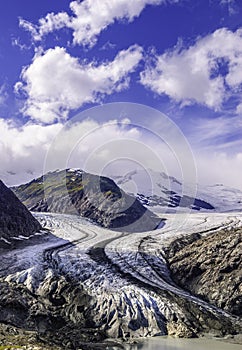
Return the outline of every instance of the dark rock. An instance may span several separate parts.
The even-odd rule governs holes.
[[[172,277],[177,284],[203,299],[237,316],[242,315],[242,245],[242,229],[228,231],[222,230],[203,237],[196,235],[192,236],[193,240],[185,238],[175,241],[166,252],[170,266]]]
[[[12,191],[4,185],[0,179],[0,239],[0,247],[4,248],[11,246],[7,242],[13,243],[14,242],[13,238],[20,236],[28,237],[36,232],[41,229],[41,225],[39,223],[31,214],[28,210],[20,201]]]
[[[62,349],[80,349],[82,342],[94,342],[103,341],[105,337],[104,331],[96,327],[92,328],[86,326],[87,322],[91,323],[91,317],[90,312],[80,312],[78,306],[84,306],[89,309],[90,296],[77,284],[72,284],[63,277],[52,277],[45,280],[44,284],[39,291],[39,295],[33,294],[24,286],[0,280],[0,307],[1,311],[0,318],[0,342],[1,340],[1,324],[6,323],[11,324],[11,329],[15,329],[16,333],[14,338],[17,342],[16,334],[23,333],[32,334],[39,341],[47,344],[46,349],[55,349],[60,347]],[[64,304],[59,306],[53,299],[53,292],[57,293],[59,298],[63,298]],[[10,332],[8,328],[4,330],[5,339],[9,339]]]

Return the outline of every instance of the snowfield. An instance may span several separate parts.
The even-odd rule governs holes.
[[[242,191],[238,189],[229,187],[222,184],[200,185],[192,186],[188,184],[182,185],[183,181],[180,181],[173,176],[169,176],[163,172],[158,172],[151,169],[145,170],[135,170],[128,173],[124,176],[114,176],[113,178],[118,185],[125,191],[134,195],[148,208],[155,212],[160,213],[165,211],[171,213],[187,210],[181,206],[179,200],[175,206],[175,204],[178,198],[184,195],[191,196],[192,200],[189,205],[190,207],[194,199],[205,201],[207,203],[197,203],[202,206],[199,209],[200,212],[211,212],[215,213],[220,212],[242,212]],[[209,208],[209,206],[203,204],[213,205],[214,209]]]

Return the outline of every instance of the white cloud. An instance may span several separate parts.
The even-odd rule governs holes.
[[[96,102],[100,100],[100,96],[104,95],[108,95],[116,91],[121,91],[129,86],[129,74],[133,72],[143,56],[141,47],[134,45],[127,49],[119,52],[112,62],[104,62],[98,65],[94,62],[88,63],[79,62],[77,58],[73,57],[63,48],[57,47],[38,54],[35,56],[31,65],[24,68],[21,75],[22,81],[15,84],[15,92],[24,92],[27,96],[27,100],[23,109],[23,114],[44,123],[50,123],[57,119],[66,119],[69,111],[77,108],[88,102]]]
[[[38,25],[35,25],[25,20],[20,19],[20,26],[29,31],[35,41],[39,41],[47,34],[65,27],[69,28],[73,30],[73,43],[92,46],[96,43],[98,35],[105,29],[116,21],[126,20],[130,22],[140,15],[140,14],[147,5],[159,5],[163,3],[171,2],[175,3],[181,0],[137,0],[133,1],[127,0],[85,0],[83,1],[72,1],[70,4],[70,8],[73,12],[73,16],[69,16],[66,12],[61,12],[56,14],[50,13],[44,18],[40,18]]]
[[[91,45],[95,44],[97,37],[100,33],[100,32],[106,28],[116,20],[121,20],[126,19],[130,22],[134,20],[135,17],[139,16],[143,9],[148,5],[157,5],[161,3],[161,0],[139,0],[135,1],[123,0],[86,0],[82,2],[73,1],[70,6],[75,15],[72,19],[71,27],[73,28],[73,40],[75,44],[87,44]]]
[[[190,130],[188,130],[188,139],[193,149],[197,165],[198,183],[206,185],[209,184],[222,183],[229,186],[242,189],[242,183],[240,175],[242,171],[242,141],[241,137],[242,133],[242,121],[240,116],[223,116],[211,119],[205,118],[196,118],[190,122]]]
[[[47,171],[69,167],[81,168],[87,171],[105,175],[115,174],[123,175],[129,171],[138,168],[148,169],[152,168],[158,171],[165,171],[170,175],[179,176],[180,172],[177,167],[179,160],[164,143],[158,144],[156,139],[145,133],[143,129],[129,123],[129,120],[111,120],[107,122],[99,122],[92,119],[88,119],[69,124],[65,129],[63,124],[45,125],[34,125],[29,123],[21,127],[15,126],[8,121],[0,118],[0,144],[1,164],[0,177],[8,185],[20,184],[29,181]],[[242,166],[242,152],[236,152],[232,156],[223,151],[211,149],[195,151],[198,172],[199,183],[207,184],[222,183],[232,186],[242,188],[241,178]]]
[[[138,141],[142,140],[142,132],[134,126],[127,124],[131,121],[123,120],[111,120],[107,122],[101,122],[91,119],[86,119],[82,121],[77,121],[66,126],[54,141],[49,151],[47,158],[46,171],[55,170],[53,169],[59,168],[74,167],[81,168],[87,171],[101,174],[104,166],[113,161],[118,159],[120,154],[132,157],[135,154],[142,158],[144,158],[139,149],[134,152],[131,146],[131,141]]]
[[[209,185],[220,183],[234,188],[238,188],[242,190],[241,171],[242,173],[242,153],[240,152],[236,153],[232,155],[221,151],[222,152],[202,152],[200,149],[197,153],[195,152],[196,161],[197,165],[198,181],[200,184]]]
[[[220,5],[225,8],[227,8],[228,14],[231,16],[236,14],[240,11],[238,10],[240,5],[240,3],[239,5],[240,0],[219,0]]]
[[[21,18],[19,19],[19,23],[20,27],[24,28],[25,30],[30,32],[32,36],[35,41],[39,41],[43,38],[42,37],[51,32],[55,30],[57,30],[67,26],[70,21],[70,19],[67,13],[63,12],[56,14],[52,13],[48,13],[45,18],[43,18],[39,19],[39,24],[40,25],[36,26],[30,22]]]
[[[242,114],[242,103],[241,103],[239,104],[238,104],[236,109],[236,113],[241,116]]]
[[[117,45],[109,41],[108,41],[100,48],[100,52],[101,51],[111,50],[114,49],[116,46]]]
[[[10,185],[24,181],[30,180],[36,172],[41,173],[47,149],[50,144],[62,127],[62,124],[57,124],[46,126],[27,124],[19,128],[11,123],[11,122],[4,119],[0,119],[0,133],[1,137],[0,142],[1,166],[0,175],[1,179],[5,181]]]
[[[21,127],[14,125],[8,121],[0,118],[0,132],[1,136],[0,145],[1,163],[0,178],[5,181],[8,185],[12,185],[27,181],[48,171],[70,167],[80,168],[98,173],[103,170],[103,165],[107,164],[112,160],[116,161],[120,152],[131,157],[139,157],[141,162],[144,154],[140,152],[140,144],[136,143],[141,141],[141,146],[146,142],[141,132],[134,126],[130,125],[128,119],[120,120],[112,120],[103,123],[90,119],[68,123],[65,128],[63,124],[43,125],[36,125],[29,123]],[[147,156],[142,162],[150,162]],[[122,142],[122,148],[119,147]]]
[[[231,116],[229,117],[223,116],[215,118],[196,118],[190,123],[189,138],[193,146],[205,149],[205,148],[211,151],[211,147],[214,150],[222,149],[231,152],[232,148],[236,152],[241,149],[242,145],[242,141],[241,137],[242,133],[242,121],[240,116]]]
[[[12,37],[11,44],[12,42],[12,46],[17,47],[22,51],[25,50],[30,50],[31,48],[32,47],[22,43],[20,39],[21,38],[16,37]]]
[[[6,85],[4,84],[0,86],[0,107],[2,104],[3,106],[5,102],[8,97],[8,94],[6,90]]]
[[[199,103],[215,110],[219,110],[224,102],[233,92],[237,93],[241,91],[242,83],[242,29],[239,29],[235,32],[223,28],[215,31],[215,32],[197,40],[195,44],[187,48],[176,47],[172,50],[155,57],[155,64],[147,64],[146,70],[141,73],[141,82],[144,86],[161,95],[165,94],[174,100],[183,104]]]
[[[80,119],[78,115],[76,120],[72,120],[65,125],[61,124],[45,125],[35,125],[31,123],[18,127],[3,119],[0,119],[0,132],[1,136],[0,145],[1,162],[0,177],[9,185],[23,183],[51,170],[62,169],[70,167],[80,168],[93,173],[109,175],[111,173],[118,175],[122,175],[139,167],[146,169],[151,168],[174,175],[179,166],[176,156],[167,144],[161,141],[157,143],[157,137],[147,133],[146,129],[135,125],[126,117],[101,122],[95,119]],[[102,107],[99,112],[102,113]]]

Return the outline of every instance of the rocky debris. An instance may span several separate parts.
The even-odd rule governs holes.
[[[189,240],[186,238],[174,241],[166,252],[173,280],[180,286],[206,301],[237,316],[242,316],[242,228],[228,230],[222,230],[203,236],[197,234],[190,236]]]
[[[32,331],[27,331],[10,325],[4,324],[0,324],[0,349],[3,350],[40,350],[60,350],[60,347],[53,346],[49,346],[46,344],[41,343],[36,332]]]
[[[66,169],[61,171],[51,172],[24,185],[13,188],[13,190],[18,197],[31,211],[48,212],[71,214],[76,214],[90,219],[101,226],[115,230],[134,232],[146,231],[155,229],[161,223],[161,219],[143,206],[136,198],[127,194],[116,185],[114,181],[106,177],[89,174],[79,170]]]
[[[103,341],[105,337],[104,333],[97,327],[93,327],[91,316],[83,309],[87,308],[90,298],[82,288],[75,283],[68,281],[63,277],[50,277],[47,270],[47,275],[43,282],[34,293],[23,285],[0,280],[0,307],[1,311],[0,318],[0,323],[10,324],[14,326],[6,326],[5,331],[0,338],[2,344],[10,345],[10,341],[14,345],[25,345],[24,340],[28,339],[28,344],[36,344],[37,342],[49,345],[42,348],[49,349],[48,346],[52,346],[51,349],[79,349],[82,343]],[[11,340],[9,337],[12,333],[15,337]]]
[[[181,322],[176,322],[172,321],[167,324],[167,329],[168,335],[173,336],[180,338],[192,338],[196,337],[196,335],[194,331],[185,324]]]
[[[14,238],[18,238],[18,236],[28,237],[32,235],[42,228],[41,227],[40,223],[35,219],[24,205],[20,201],[12,191],[4,185],[0,179],[0,248],[5,248],[10,247],[15,243]]]

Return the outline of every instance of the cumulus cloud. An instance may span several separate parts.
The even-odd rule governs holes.
[[[68,123],[54,141],[49,150],[46,160],[46,172],[57,168],[74,167],[81,168],[87,171],[101,174],[105,165],[118,159],[120,154],[132,157],[132,155],[139,153],[133,151],[130,146],[132,141],[138,141],[142,140],[142,132],[134,126],[130,125],[130,121],[125,119],[121,120],[112,119],[106,122],[101,122],[91,119],[84,119],[86,120]],[[139,150],[140,158],[141,157],[140,150]]]
[[[50,49],[43,53],[38,53],[34,58],[32,64],[24,68],[21,75],[21,81],[16,83],[15,90],[18,93],[23,93],[27,96],[27,100],[22,111],[24,115],[28,116],[35,120],[45,123],[51,123],[56,120],[66,119],[70,110],[75,109],[81,106],[85,103],[96,102],[100,101],[100,97],[106,95],[123,90],[129,86],[129,74],[134,71],[142,58],[142,48],[137,45],[133,45],[127,49],[119,52],[112,62],[107,61],[100,64],[93,62],[89,63],[81,62],[76,58],[67,53],[66,48],[57,47]]]
[[[85,0],[83,1],[72,1],[70,4],[70,8],[73,14],[72,17],[65,12],[61,12],[56,14],[52,13],[48,13],[46,17],[40,19],[38,25],[35,25],[23,19],[20,19],[20,26],[29,31],[35,41],[39,41],[47,34],[65,27],[70,28],[73,32],[73,43],[91,46],[95,44],[97,40],[97,36],[105,29],[116,21],[126,20],[130,22],[140,15],[140,14],[147,5],[159,5],[163,3],[171,2],[175,3],[181,0],[138,0],[134,1],[126,0]]]
[[[0,177],[9,185],[16,184],[27,181],[51,170],[62,169],[70,167],[80,168],[92,172],[100,174],[105,170],[106,165],[111,164],[111,168],[121,175],[124,172],[123,163],[121,169],[116,160],[129,158],[132,167],[136,166],[137,162],[146,167],[150,166],[152,162],[151,156],[154,152],[154,144],[149,148],[146,147],[149,141],[140,129],[133,125],[126,119],[116,120],[114,119],[107,122],[101,122],[91,119],[86,119],[67,124],[66,126],[62,124],[44,125],[36,125],[29,123],[21,127],[18,127],[3,119],[0,119],[0,128],[1,138],[0,142],[1,162],[1,166]],[[149,156],[143,156],[148,152]]]
[[[120,21],[121,20],[126,19],[130,22],[134,20],[135,17],[139,16],[143,9],[148,5],[157,5],[161,3],[161,0],[140,0],[136,1],[122,0],[86,0],[82,2],[73,1],[70,6],[75,16],[72,19],[71,26],[73,30],[73,40],[75,44],[87,44],[91,45],[95,44],[97,37],[100,33],[100,32],[106,28],[116,20]]]
[[[161,55],[155,55],[155,62],[148,63],[146,69],[141,74],[141,84],[160,95],[164,94],[183,105],[194,103],[199,103],[215,110],[219,110],[223,104],[232,94],[241,91],[242,83],[242,29],[233,32],[225,28],[221,28],[203,38],[198,38],[194,45],[187,48],[177,47]]]
[[[144,128],[132,123],[128,118],[122,116],[102,122],[94,118],[80,119],[79,115],[66,124],[36,125],[29,123],[19,128],[4,119],[0,119],[0,130],[1,138],[0,143],[1,161],[0,178],[10,185],[26,182],[42,174],[52,170],[68,168],[80,168],[88,172],[110,176],[109,174],[124,175],[129,171],[139,168],[147,169],[152,168],[159,171],[164,171],[171,175],[176,175],[176,171],[181,172],[177,156],[167,144],[161,140],[157,143],[157,136],[149,133]],[[178,143],[175,148],[181,147],[179,140],[173,140]],[[103,111],[101,107],[97,115]]]
[[[210,150],[210,152],[202,152],[200,149],[195,155],[196,159],[198,179],[199,184],[207,185],[211,185],[219,183],[235,188],[238,188],[242,190],[242,183],[240,175],[242,171],[242,152],[235,153],[232,155],[225,152],[218,152]]]
[[[8,185],[15,185],[29,181],[50,170],[62,169],[69,167],[80,168],[93,173],[108,175],[124,175],[129,171],[139,168],[146,169],[152,168],[158,171],[166,171],[169,175],[181,178],[177,156],[163,143],[157,143],[157,139],[152,137],[126,119],[120,120],[110,120],[102,123],[92,119],[86,119],[70,123],[66,126],[60,123],[51,125],[36,125],[29,123],[21,127],[17,127],[8,121],[0,118],[0,130],[1,138],[0,142],[1,162],[0,178]],[[199,183],[206,184],[222,183],[232,186],[242,188],[240,175],[242,171],[242,155],[241,151],[235,152],[232,156],[223,150],[214,150],[212,147],[209,151],[205,149],[195,152]]]

